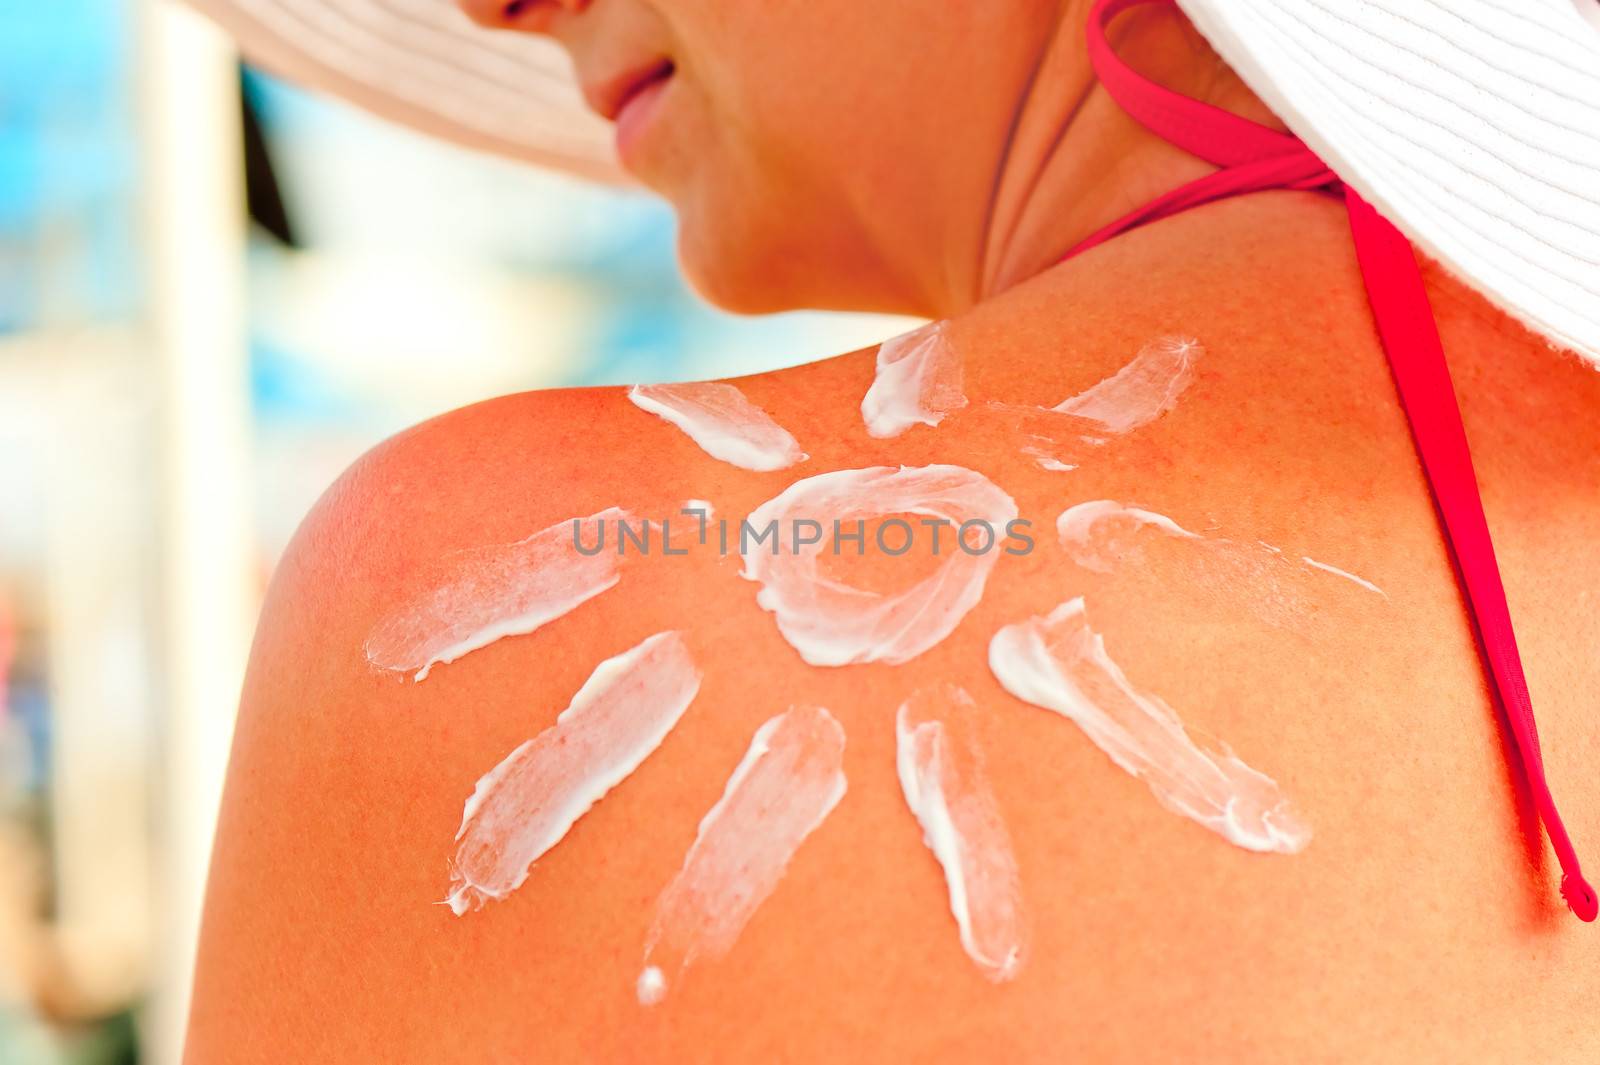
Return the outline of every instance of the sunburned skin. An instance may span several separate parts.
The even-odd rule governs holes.
[[[979,711],[968,692],[956,685],[944,684],[918,691],[898,708],[896,717],[897,771],[906,802],[922,829],[924,841],[944,871],[950,904],[964,951],[987,979],[999,983],[1015,978],[1025,959],[1027,930],[1019,878],[1010,838],[986,779],[981,752],[974,738],[972,717]]]
[[[845,733],[833,715],[819,706],[796,706],[764,723],[755,733],[748,750],[728,781],[723,795],[704,816],[680,871],[660,896],[644,952],[644,965],[636,983],[637,1000],[647,1006],[661,1001],[671,984],[697,959],[722,957],[732,948],[753,913],[777,887],[791,859],[805,839],[821,825],[847,791],[843,763]]]
[[[682,716],[699,689],[700,676],[679,633],[662,632],[599,664],[552,726],[521,745],[479,780],[464,808],[451,870],[451,889],[446,901],[457,915],[480,908],[487,899],[503,899],[524,882],[533,863],[563,838],[574,823],[654,752]]]
[[[990,641],[989,665],[998,682],[1017,698],[1068,717],[1121,768],[1144,781],[1162,805],[1193,820],[1242,848],[1259,852],[1296,853],[1310,843],[1311,831],[1273,780],[1240,760],[1224,743],[1216,750],[1203,749],[1189,734],[1175,711],[1157,695],[1137,690],[1107,653],[1102,637],[1089,626],[1083,598],[1077,596],[1048,613],[1003,627]]]
[[[436,664],[448,663],[504,637],[530,633],[614,586],[619,580],[619,557],[614,553],[582,554],[575,547],[575,525],[611,525],[631,517],[615,506],[595,514],[558,523],[523,540],[462,551],[446,560],[446,575],[383,619],[366,639],[364,651],[368,662],[380,669],[413,674],[413,681],[423,681]]]
[[[355,466],[317,507],[276,572],[245,687],[208,897],[188,1049],[193,1062],[542,1060],[547,1062],[972,1061],[1288,1061],[1599,1061],[1597,940],[1559,904],[1549,852],[1526,817],[1473,634],[1353,259],[1342,205],[1286,191],[1222,203],[1134,232],[954,318],[970,406],[888,441],[868,436],[858,407],[876,372],[872,350],[736,382],[753,402],[802,434],[813,465],[775,476],[729,467],[611,388],[519,394],[454,412],[398,437]],[[788,643],[731,556],[629,559],[615,588],[532,634],[465,657],[418,686],[376,673],[359,651],[383,615],[430,592],[423,575],[459,545],[508,542],[615,504],[678,528],[685,500],[707,498],[731,526],[804,473],[937,463],[980,471],[1035,521],[1033,555],[998,561],[977,604],[935,648],[896,667],[812,668]],[[1548,768],[1579,847],[1599,839],[1600,783],[1586,770],[1596,684],[1600,615],[1576,597],[1600,580],[1591,516],[1600,472],[1600,374],[1568,364],[1475,302],[1441,323],[1535,697]],[[658,749],[567,832],[505,901],[459,918],[439,904],[471,784],[555,718],[602,658],[679,628],[705,678],[692,706]],[[657,904],[759,724],[792,702],[824,704],[846,730],[849,795],[802,847],[721,963],[701,958],[679,979],[666,946],[642,958]],[[1233,788],[1263,783],[1218,755],[1218,735],[1311,821],[1316,841],[1288,861],[1249,852],[1159,804],[1079,729],[1007,693],[985,665],[993,635],[1078,597],[1131,694],[1092,656],[1068,669],[1047,657],[1040,676],[1138,716],[1158,694],[1184,721],[1145,722],[1188,772]],[[989,781],[1026,889],[1027,949],[1015,978],[992,985],[963,949],[945,877],[897,780],[897,707],[910,693],[948,682],[975,696]],[[1074,474],[1040,471],[984,401],[1051,404],[1117,372],[1151,338],[1183,329],[1207,343],[1194,382],[1167,414],[1103,446],[1081,445]],[[1074,502],[1134,500],[1197,537],[1128,521],[1104,572],[1076,564],[1045,526]],[[1255,620],[1261,572],[1300,584],[1320,613],[1312,641]],[[867,561],[852,577],[927,570],[927,557]],[[646,963],[661,969],[662,1003],[641,1008],[637,982]],[[1300,560],[1321,558],[1383,586],[1394,607],[1368,588]],[[1435,273],[1428,294],[1443,317],[1456,305]],[[1231,813],[1264,846],[1284,842]],[[294,972],[261,994],[259,973]]]
[[[751,403],[736,386],[724,383],[700,382],[677,384],[637,385],[628,390],[628,398],[637,406],[677,426],[711,456],[738,467],[759,472],[772,471],[794,466],[807,458],[792,435],[758,407]]]
[[[917,425],[937,426],[947,415],[966,406],[960,358],[947,337],[944,322],[936,321],[882,343],[876,355],[874,382],[861,402],[861,412],[868,434],[877,438],[893,438]]]
[[[875,467],[831,472],[803,479],[750,513],[746,525],[761,530],[772,524],[778,532],[774,548],[746,550],[742,576],[761,585],[758,605],[774,614],[782,635],[810,665],[837,666],[876,661],[897,664],[911,660],[944,639],[981,598],[986,579],[1005,547],[1004,539],[1018,512],[1014,500],[980,473],[950,464],[915,468]],[[911,521],[942,524],[944,557],[927,576],[905,589],[882,591],[853,586],[823,575],[819,564],[844,550],[837,528],[853,534],[859,522],[893,515],[899,518],[928,552],[937,530],[912,526]],[[978,552],[958,545],[958,532],[975,534],[970,547],[985,546]]]

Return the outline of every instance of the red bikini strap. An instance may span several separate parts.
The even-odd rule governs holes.
[[[1107,25],[1120,12],[1140,4],[1175,0],[1097,0],[1089,14],[1088,54],[1100,80],[1115,101],[1149,130],[1222,169],[1176,189],[1092,234],[1066,254],[1068,258],[1129,229],[1218,199],[1269,188],[1305,189],[1341,196],[1346,204],[1358,260],[1377,327],[1466,597],[1493,689],[1505,713],[1527,785],[1563,871],[1561,891],[1571,910],[1585,922],[1597,918],[1596,893],[1586,880],[1548,788],[1534,718],[1496,559],[1451,378],[1426,292],[1409,241],[1293,135],[1280,132],[1164,88],[1136,73],[1116,56],[1106,36]]]

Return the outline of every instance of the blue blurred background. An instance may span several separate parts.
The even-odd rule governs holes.
[[[672,214],[647,194],[600,187],[438,145],[240,66],[220,33],[164,0],[53,0],[0,5],[0,1063],[176,1061],[206,857],[249,631],[264,583],[303,513],[349,461],[390,433],[438,412],[505,392],[553,386],[723,376],[802,362],[876,342],[907,323],[868,316],[800,314],[744,319],[713,311],[687,292],[674,264]]]

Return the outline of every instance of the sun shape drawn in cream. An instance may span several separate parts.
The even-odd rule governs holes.
[[[770,521],[779,532],[745,555],[742,576],[760,586],[755,598],[802,660],[825,668],[910,661],[945,640],[980,600],[1018,509],[1008,494],[979,472],[951,465],[834,470],[795,480],[749,515],[758,532]],[[446,901],[458,916],[511,895],[576,822],[657,752],[692,706],[703,675],[682,633],[664,630],[599,662],[551,725],[522,743],[480,777],[464,805]],[[845,731],[828,707],[801,702],[770,709],[699,824],[678,871],[661,890],[641,953],[634,994],[642,1007],[657,1006],[695,963],[733,952],[742,930],[846,795]],[[1278,785],[1221,742],[1195,738],[1162,695],[1135,686],[1108,652],[1080,595],[1044,615],[1014,619],[991,634],[987,666],[1009,695],[1072,721],[1116,766],[1146,782],[1157,803],[1247,850],[1293,854],[1308,844],[1311,830]],[[907,690],[900,705],[882,708],[896,719],[895,771],[905,800],[907,832],[924,843],[927,861],[906,875],[942,878],[953,942],[986,980],[1014,980],[1025,965],[1029,937],[1021,874],[985,759],[980,727],[990,711],[958,685],[943,683]],[[551,623],[620,580],[615,565],[572,552],[557,533],[563,523],[481,561],[471,555],[421,601],[392,612],[367,648],[376,667],[414,671]],[[930,346],[943,336],[934,326],[903,338],[897,358],[883,359],[866,410],[873,435],[889,435],[916,421],[931,426],[964,403],[954,356]],[[730,385],[671,408],[671,422],[724,462],[774,468],[801,455],[792,437]],[[827,548],[855,530],[828,527],[839,517],[868,526],[945,531],[944,554],[907,586],[887,589],[858,586],[826,569]],[[1164,387],[1139,418],[1106,415],[1128,393],[1153,394],[1150,350],[1170,350],[1163,340],[1081,402],[1108,431],[1132,430],[1173,407],[1181,387]],[[1060,525],[1064,545],[1093,516],[1085,506]],[[1190,535],[1154,512],[1123,510],[1131,519]],[[623,520],[632,515],[614,508],[570,522]],[[538,559],[549,573],[522,573],[516,561]],[[1075,563],[1104,568],[1107,558],[1084,556]],[[442,636],[423,629],[429,617],[443,622]],[[474,585],[489,602],[469,604]]]

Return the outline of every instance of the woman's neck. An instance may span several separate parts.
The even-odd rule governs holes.
[[[955,272],[964,291],[947,292],[940,315],[953,314],[1048,269],[1082,238],[1160,195],[1216,168],[1155,136],[1120,109],[1094,75],[1085,54],[1084,31],[1088,2],[1073,0],[1062,5],[1063,13],[1019,104],[1013,129],[997,166],[982,240],[965,269]],[[1216,55],[1175,7],[1153,5],[1132,11],[1116,20],[1111,38],[1118,55],[1143,74],[1168,87],[1278,129],[1285,127]]]

